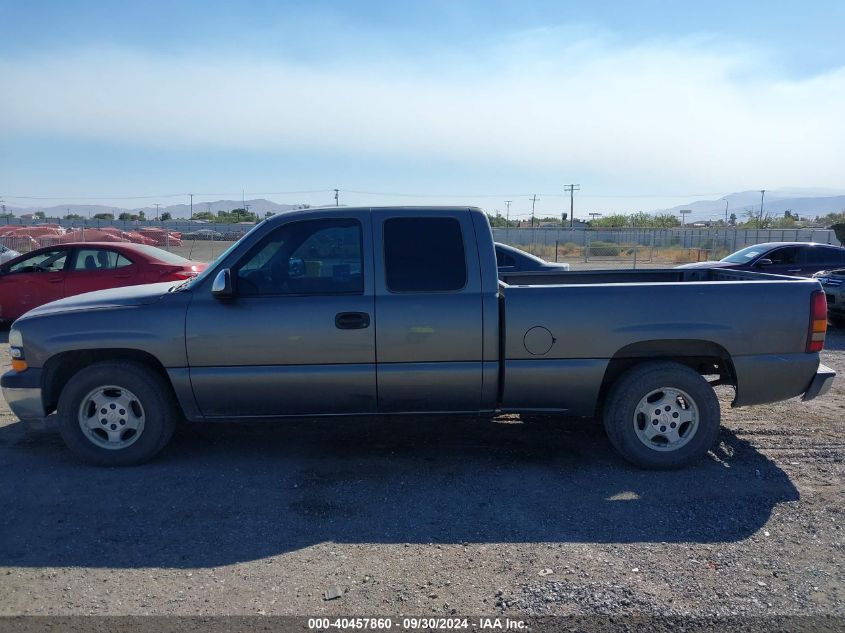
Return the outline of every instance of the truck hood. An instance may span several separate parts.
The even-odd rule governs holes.
[[[162,283],[131,286],[91,292],[69,297],[45,304],[29,311],[22,318],[32,316],[42,316],[51,314],[83,310],[123,307],[131,307],[154,303],[167,295],[170,288],[180,282],[167,282]]]
[[[683,269],[704,268],[728,268],[737,266],[737,264],[715,260],[713,261],[707,261],[684,264],[674,267],[677,268]]]

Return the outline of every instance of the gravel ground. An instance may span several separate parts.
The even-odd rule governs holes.
[[[528,616],[551,614],[734,615],[845,614],[842,516],[845,384],[841,378],[827,397],[808,403],[795,401],[741,410],[728,409],[729,391],[721,393],[725,422],[717,450],[698,465],[678,472],[645,472],[632,468],[615,455],[595,421],[508,417],[487,421],[405,419],[197,425],[183,427],[159,460],[134,469],[96,469],[75,463],[54,434],[26,432],[0,399],[0,592],[0,614],[254,614],[399,615],[498,614]],[[823,361],[845,375],[845,332],[831,330]],[[8,346],[0,345],[0,367],[8,367]]]

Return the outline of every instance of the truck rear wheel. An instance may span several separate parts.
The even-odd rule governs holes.
[[[622,375],[610,389],[604,413],[604,425],[611,443],[622,456],[639,467],[653,469],[667,469],[685,466],[701,458],[715,444],[720,428],[720,407],[714,391],[707,381],[699,374],[685,365],[673,362],[648,362],[636,366]]]
[[[62,391],[58,405],[59,428],[64,441],[72,452],[83,461],[100,466],[128,466],[142,464],[162,450],[172,435],[175,425],[176,409],[170,386],[155,372],[141,364],[130,362],[100,362],[85,368],[70,379]]]

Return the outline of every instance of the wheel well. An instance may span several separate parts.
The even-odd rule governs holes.
[[[73,375],[82,369],[95,363],[106,361],[129,361],[141,364],[146,366],[163,377],[168,385],[172,385],[164,367],[157,358],[147,352],[131,349],[98,349],[64,352],[53,356],[45,363],[42,381],[44,406],[48,414],[56,410],[60,395],[64,387]]]
[[[712,385],[726,384],[736,386],[736,376],[730,354],[721,346],[713,342],[682,339],[678,340],[661,340],[640,342],[623,347],[612,357],[607,366],[599,393],[598,406],[599,412],[610,388],[619,376],[634,366],[644,362],[657,361],[671,361],[687,366],[705,376],[712,375],[718,376],[718,379],[710,381]]]

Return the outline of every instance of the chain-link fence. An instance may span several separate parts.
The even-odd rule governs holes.
[[[638,228],[612,229],[572,229],[560,227],[537,227],[533,228],[493,228],[494,241],[509,244],[537,255],[549,261],[569,262],[572,268],[615,268],[664,267],[691,262],[719,259],[743,247],[764,242],[787,241],[838,244],[834,231],[826,229],[759,229],[693,228],[652,229]],[[253,224],[214,224],[185,220],[163,222],[147,221],[68,220],[31,221],[14,218],[0,228],[0,245],[16,253],[25,253],[39,247],[79,241],[118,242],[131,242],[156,246],[195,261],[210,262],[252,228]],[[11,254],[0,252],[4,262]]]
[[[251,229],[253,224],[210,224],[187,221],[160,223],[132,221],[125,222],[100,220],[68,221],[43,221],[37,224],[18,221],[0,227],[0,255],[5,262],[17,253],[24,254],[34,249],[73,242],[129,242],[154,246],[195,261],[210,262]]]
[[[628,268],[647,267],[658,268],[693,262],[719,259],[746,246],[767,242],[812,242],[839,245],[833,230],[824,229],[758,229],[694,228],[657,229],[570,229],[551,227],[535,228],[498,228],[493,230],[495,241],[511,245],[539,256],[548,261],[567,262],[574,269]]]

